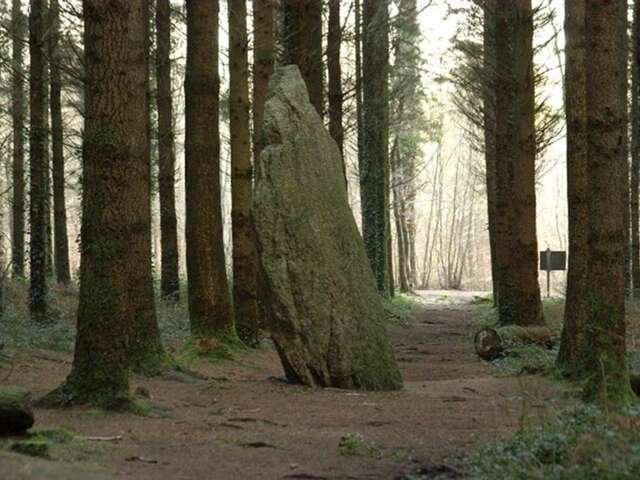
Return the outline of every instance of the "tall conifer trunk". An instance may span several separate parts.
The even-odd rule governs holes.
[[[234,329],[225,261],[220,191],[219,91],[220,85],[218,70],[218,25],[219,5],[218,0],[187,0],[187,59],[185,83],[185,100],[186,220],[187,264],[191,329],[195,335],[210,336],[227,334]]]
[[[156,42],[157,46],[156,59],[158,130],[159,176],[160,221],[161,239],[161,294],[164,299],[174,301],[178,299],[180,290],[179,269],[179,257],[176,208],[175,201],[175,155],[171,77],[171,7],[170,0],[157,0],[156,7]]]
[[[13,188],[12,217],[12,271],[14,276],[20,277],[24,275],[24,248],[25,234],[24,229],[25,211],[24,144],[24,118],[25,114],[24,97],[24,54],[23,41],[26,35],[25,17],[21,9],[21,0],[12,0],[11,21],[12,43],[12,103],[11,108],[13,135],[13,147],[12,182]]]
[[[627,62],[626,45],[627,1],[603,2],[599,0],[586,0],[586,31],[587,45],[586,70],[588,159],[587,163],[589,188],[588,211],[589,220],[588,237],[588,264],[589,280],[586,294],[589,307],[586,319],[586,370],[589,374],[584,393],[587,400],[606,405],[619,406],[629,404],[634,396],[630,387],[626,355],[625,291],[625,273],[626,225],[624,210],[628,207],[625,198],[628,185],[625,141],[627,116],[626,86]]]
[[[577,0],[565,3],[565,36],[566,40],[565,55],[565,87],[567,91],[566,100],[567,148],[567,190],[569,222],[569,258],[564,323],[560,348],[557,362],[560,369],[567,375],[576,376],[584,367],[582,356],[585,350],[585,323],[588,310],[588,300],[585,295],[588,285],[588,233],[587,228],[589,220],[588,206],[589,190],[587,172],[587,115],[586,92],[586,37],[585,0]]]
[[[298,66],[307,86],[311,102],[322,117],[324,109],[324,79],[322,36],[322,2],[317,0],[283,0],[284,17],[283,28],[284,64],[294,64]]]
[[[363,58],[362,75],[363,79],[362,92],[363,96],[362,105],[363,152],[360,168],[360,178],[363,237],[367,254],[371,265],[379,292],[385,295],[390,294],[389,247],[388,237],[389,229],[388,180],[388,70],[389,48],[389,15],[387,3],[374,0],[363,0],[363,31],[362,44]]]
[[[49,44],[50,78],[50,99],[53,183],[54,227],[54,261],[56,278],[59,284],[68,285],[71,280],[69,258],[65,188],[65,167],[63,143],[63,126],[61,97],[62,87],[59,46],[60,30],[60,23],[59,0],[50,0],[50,6],[49,10],[51,30]]]
[[[232,213],[233,269],[233,286],[234,308],[237,330],[242,340],[251,345],[258,344],[259,334],[257,312],[257,257],[251,221],[252,189],[253,170],[251,160],[251,144],[249,124],[250,109],[248,79],[249,75],[248,60],[247,13],[246,0],[229,0],[229,44],[230,90],[229,95],[232,181]]]
[[[33,321],[41,323],[47,320],[47,283],[46,279],[47,259],[47,228],[46,216],[47,193],[46,110],[45,60],[44,56],[46,24],[44,0],[31,0],[29,20],[30,73],[29,77],[30,95],[30,205],[29,210],[30,232],[30,313]]]
[[[146,43],[148,4],[147,0],[85,0],[83,4],[86,76],[85,125],[83,144],[83,207],[81,241],[80,298],[78,310],[78,330],[72,370],[64,385],[44,399],[44,404],[62,406],[79,403],[89,403],[115,409],[128,407],[128,369],[142,370],[146,366],[157,366],[162,356],[155,314],[151,259],[151,231],[148,107],[146,89],[148,78]]]
[[[329,130],[331,135],[338,145],[342,158],[343,171],[345,175],[345,182],[347,182],[346,171],[346,164],[344,158],[343,103],[342,80],[341,59],[342,27],[340,21],[340,0],[329,0],[329,24],[328,29],[327,52],[328,85],[329,89],[328,97],[329,109]]]

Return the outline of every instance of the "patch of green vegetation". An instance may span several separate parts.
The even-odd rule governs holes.
[[[391,323],[396,324],[407,327],[415,317],[422,305],[418,296],[409,294],[398,294],[393,297],[383,297],[383,307],[384,307],[387,319]]]
[[[205,359],[214,363],[231,360],[235,360],[240,355],[247,352],[248,349],[234,332],[225,332],[214,336],[208,337],[193,337],[189,339],[175,356],[175,360],[178,365],[185,364],[191,364],[197,359]]]
[[[534,344],[527,345],[517,344],[507,346],[500,357],[490,362],[496,368],[499,375],[509,376],[525,374],[560,375],[556,366],[556,360],[558,352],[559,344],[555,345],[554,348],[547,348],[543,346]],[[474,338],[477,332],[485,328],[499,328],[499,316],[497,308],[494,308],[492,302],[482,302],[477,304],[474,313],[474,320],[470,336],[470,341]],[[559,339],[563,321],[564,303],[561,299],[551,299],[543,301],[543,307],[545,319],[549,327]]]
[[[169,351],[177,349],[188,341],[191,335],[188,309],[188,305],[186,299],[181,297],[180,301],[174,302],[169,302],[161,301],[157,303],[157,318],[163,344]]]
[[[73,348],[75,337],[75,317],[77,305],[77,288],[73,286],[66,287],[55,285],[51,286],[47,299],[49,309],[47,319],[48,321],[42,324],[34,324],[30,318],[28,308],[28,281],[19,279],[13,279],[6,282],[4,291],[6,308],[0,324],[0,338],[7,347],[22,348],[35,348],[55,351],[70,352]]]
[[[338,445],[338,451],[340,455],[345,456],[367,457],[376,458],[382,455],[381,449],[373,442],[367,440],[362,434],[356,433],[351,433],[342,437]]]
[[[131,400],[128,412],[137,415],[152,418],[173,418],[173,411],[169,408],[138,399]]]
[[[508,376],[526,374],[538,374],[542,375],[555,374],[557,371],[555,362],[557,355],[557,348],[551,349],[544,348],[536,345],[518,345],[506,349],[503,356],[491,362],[498,370],[501,375]]]
[[[479,480],[501,478],[505,479],[586,480],[615,480],[640,478],[640,409],[628,410],[623,414],[609,415],[592,406],[581,406],[575,409],[563,412],[555,419],[526,431],[521,431],[512,438],[498,442],[476,453],[470,460],[466,468],[470,477]]]
[[[60,444],[68,443],[73,441],[75,437],[75,434],[69,430],[62,428],[51,428],[47,429],[35,429],[29,432],[28,439],[34,440],[47,441],[55,443]]]
[[[33,439],[27,439],[25,440],[21,440],[13,443],[9,446],[9,450],[14,452],[33,457],[44,458],[50,458],[50,444],[47,440]]]

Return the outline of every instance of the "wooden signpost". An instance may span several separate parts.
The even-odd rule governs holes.
[[[553,251],[549,248],[545,251],[540,251],[540,270],[547,272],[547,296],[549,299],[550,295],[551,271],[562,271],[566,270],[566,261],[567,255],[565,251]]]

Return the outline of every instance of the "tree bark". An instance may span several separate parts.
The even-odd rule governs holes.
[[[514,290],[512,298],[515,316],[510,320],[521,326],[544,324],[540,291],[538,279],[538,250],[536,224],[535,162],[536,157],[535,102],[533,60],[533,13],[531,0],[515,0],[516,20],[514,36],[514,58],[516,151],[513,160],[513,186],[514,222],[512,226],[512,242],[510,259]]]
[[[589,307],[586,322],[586,368],[589,373],[584,392],[586,400],[604,405],[619,406],[629,404],[633,396],[630,386],[626,354],[625,295],[625,222],[626,158],[623,138],[626,133],[627,111],[626,94],[623,94],[627,69],[625,48],[627,1],[623,0],[615,2],[603,2],[599,0],[587,0],[586,18],[587,58],[587,116],[589,199],[588,259],[589,283],[586,294]]]
[[[569,245],[569,255],[564,323],[560,348],[557,361],[558,367],[568,376],[579,376],[584,366],[583,354],[586,348],[585,340],[585,323],[588,312],[588,300],[585,294],[589,283],[588,270],[588,235],[587,226],[589,222],[588,201],[590,195],[587,174],[587,115],[586,92],[586,26],[585,11],[586,5],[584,0],[565,2],[565,35],[566,39],[565,56],[565,87],[570,94],[566,95],[567,153],[567,182]]]
[[[251,161],[251,144],[249,124],[250,110],[248,78],[249,78],[247,25],[246,21],[247,11],[246,0],[230,0],[228,13],[229,29],[229,54],[230,76],[229,106],[230,112],[232,213],[233,271],[233,287],[234,309],[237,330],[241,339],[249,345],[257,345],[259,341],[259,329],[257,311],[257,257],[251,217],[253,171]]]
[[[322,117],[324,110],[324,97],[322,31],[322,2],[315,0],[283,0],[284,25],[283,23],[284,64],[297,64],[307,86],[311,102]]]
[[[496,271],[500,323],[505,325],[513,322],[515,315],[513,304],[513,278],[509,259],[511,247],[511,227],[513,223],[512,185],[513,181],[512,168],[512,159],[515,154],[513,147],[515,142],[511,122],[510,110],[514,96],[514,81],[511,75],[512,57],[509,50],[512,34],[514,12],[512,6],[502,8],[492,5],[495,10],[496,19],[495,42],[496,53],[495,82],[495,197],[495,225]]]
[[[179,255],[175,198],[175,155],[171,77],[171,7],[170,0],[157,0],[156,7],[156,68],[158,125],[159,185],[161,248],[161,293],[164,300],[177,301],[180,295],[179,262]]]
[[[494,303],[497,307],[499,300],[499,287],[501,283],[498,278],[499,273],[497,256],[498,254],[496,232],[496,201],[496,132],[495,123],[496,119],[495,106],[496,71],[497,66],[496,57],[496,37],[496,13],[492,4],[487,1],[484,6],[483,59],[484,78],[483,99],[483,118],[485,149],[485,179],[487,202],[488,226],[491,262],[491,268]]]
[[[632,164],[631,169],[631,250],[633,297],[636,299],[640,298],[640,206],[639,202],[640,194],[640,2],[634,2],[632,42],[631,47],[632,59],[631,68],[632,74],[631,89],[631,136],[632,140],[631,149]]]
[[[12,175],[13,193],[12,216],[12,271],[14,276],[19,277],[24,276],[24,248],[25,234],[24,230],[25,202],[24,153],[24,118],[25,114],[24,97],[24,53],[23,42],[26,35],[25,17],[21,9],[21,0],[12,0],[11,21],[12,43],[12,105],[11,109],[13,133],[13,156]]]
[[[343,170],[346,184],[348,185],[344,155],[343,105],[342,77],[340,57],[341,53],[342,31],[342,27],[340,21],[340,0],[329,0],[329,18],[327,48],[327,55],[329,115],[329,130],[331,135],[338,145],[342,159]]]
[[[54,219],[54,259],[56,278],[59,284],[68,285],[71,280],[69,260],[65,190],[65,166],[63,146],[63,127],[61,97],[62,86],[61,77],[59,44],[60,32],[59,0],[50,0],[50,6],[49,10],[51,30],[49,44],[50,74],[50,100],[51,122],[52,156]]]
[[[360,0],[354,0],[354,26],[355,74],[356,117],[357,156],[358,158],[358,172],[362,171],[364,167],[363,127],[362,82],[362,31],[361,8],[361,4]]]
[[[30,90],[30,204],[29,209],[30,231],[30,274],[31,278],[29,307],[32,320],[39,323],[47,321],[47,284],[46,280],[47,254],[46,208],[47,200],[47,169],[46,138],[47,134],[45,109],[45,62],[44,55],[46,23],[45,16],[45,5],[43,0],[31,0],[29,19],[29,34],[30,68],[29,82]]]
[[[362,105],[363,153],[360,177],[363,239],[379,292],[384,295],[389,294],[388,221],[388,128],[388,70],[389,48],[389,16],[387,3],[373,0],[363,0],[363,63],[362,72],[367,81],[363,83],[362,92],[363,96]]]
[[[209,336],[225,335],[233,330],[233,321],[225,263],[220,192],[219,90],[220,86],[218,71],[218,25],[219,5],[218,0],[187,0],[187,61],[185,83],[185,103],[186,219],[187,265],[191,327],[194,335]]]
[[[537,254],[535,180],[536,133],[535,128],[535,97],[533,77],[533,15],[530,0],[518,0],[506,6],[494,7],[497,15],[496,36],[495,130],[496,134],[495,169],[496,188],[495,231],[496,266],[498,282],[500,323],[504,325],[513,324],[524,326],[544,324],[537,272]]]
[[[254,165],[258,161],[261,149],[260,133],[262,126],[264,114],[264,106],[266,98],[269,80],[274,69],[274,20],[275,0],[253,0],[253,33],[254,37],[253,72],[253,131],[254,153]]]
[[[156,322],[152,279],[151,250],[150,172],[149,163],[147,80],[148,74],[146,47],[148,4],[145,0],[85,0],[82,5],[85,24],[86,106],[83,158],[83,202],[80,283],[80,300],[78,312],[78,332],[72,370],[65,384],[50,396],[51,401],[66,403],[93,403],[108,408],[120,408],[128,404],[128,368],[141,368],[143,359],[155,363],[162,354]]]

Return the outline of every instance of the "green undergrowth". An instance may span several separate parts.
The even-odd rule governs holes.
[[[403,326],[408,326],[415,318],[417,314],[423,306],[422,298],[414,294],[397,294],[393,297],[387,297],[383,298],[383,306],[389,323],[396,324]]]
[[[373,442],[366,439],[362,434],[356,433],[351,433],[342,437],[338,445],[338,452],[341,456],[352,457],[368,457],[377,458],[382,455],[381,449]]]
[[[561,412],[557,417],[542,424],[520,432],[508,439],[502,440],[480,450],[469,459],[466,469],[470,478],[481,480],[507,479],[532,480],[619,480],[640,478],[640,408],[631,409],[622,414],[608,414],[592,406],[581,406]]]
[[[214,363],[232,360],[236,360],[239,356],[248,351],[248,347],[245,346],[235,333],[232,332],[204,338],[191,338],[175,353],[174,358],[178,366],[187,366],[192,364],[199,359],[204,359]]]
[[[556,366],[556,359],[559,347],[559,341],[562,325],[564,306],[563,301],[556,299],[551,299],[543,301],[543,308],[546,324],[552,331],[557,340],[551,349],[538,345],[530,345],[516,344],[508,346],[500,357],[490,362],[496,369],[496,373],[501,376],[511,376],[525,374],[537,374],[557,377],[561,376]],[[484,328],[498,327],[498,313],[491,302],[482,302],[476,304],[474,323],[470,335],[471,342],[476,333]]]
[[[28,282],[24,280],[12,280],[6,282],[4,286],[4,302],[5,310],[0,323],[0,342],[8,347],[21,348],[33,348],[53,351],[68,352],[72,351],[75,339],[75,314],[77,307],[77,289],[72,286],[67,287],[52,285],[49,290],[48,299],[48,312],[47,321],[41,324],[35,324],[30,320],[28,308]]]
[[[63,461],[82,461],[93,460],[101,454],[100,445],[90,443],[70,430],[63,428],[44,428],[31,430],[28,434],[21,437],[11,437],[0,440],[0,449],[18,454],[50,460]]]
[[[28,282],[20,280],[10,280],[5,285],[5,312],[0,323],[0,348],[28,348],[64,352],[72,352],[75,344],[78,289],[76,285],[65,287],[50,285],[48,301],[51,314],[48,322],[42,325],[34,324],[30,319],[28,307]],[[194,339],[191,335],[186,295],[176,302],[157,301],[156,310],[162,342],[167,354],[160,362],[161,367],[171,369],[179,369],[185,364],[190,364],[198,358],[203,358],[216,362],[237,358],[246,348],[235,334],[221,335],[211,339]],[[158,362],[154,362],[150,373],[141,368],[135,372],[148,376],[156,376]]]

